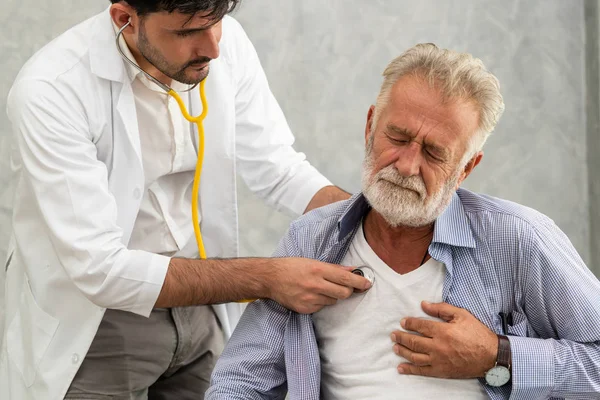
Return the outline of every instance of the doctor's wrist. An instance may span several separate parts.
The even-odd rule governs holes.
[[[257,292],[252,296],[255,298],[271,298],[277,284],[276,273],[277,266],[276,259],[266,258],[255,259],[257,262],[249,268],[250,273],[254,276],[255,288],[253,289]]]

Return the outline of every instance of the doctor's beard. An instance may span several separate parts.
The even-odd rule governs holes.
[[[176,66],[169,63],[160,52],[160,51],[151,44],[147,38],[143,23],[140,27],[137,46],[139,51],[144,58],[163,74],[176,81],[185,84],[194,85],[205,79],[209,73],[209,63],[211,59],[207,57],[202,57],[192,60],[181,66]],[[204,68],[199,76],[193,78],[188,76],[186,72],[187,69],[196,64],[208,64]]]
[[[369,144],[363,163],[362,180],[363,194],[373,209],[380,214],[391,227],[405,226],[410,227],[422,227],[432,224],[442,213],[451,202],[461,171],[459,167],[452,177],[435,193],[428,195],[423,179],[420,175],[407,177],[401,175],[392,164],[373,174],[375,164],[372,154],[372,143]]]

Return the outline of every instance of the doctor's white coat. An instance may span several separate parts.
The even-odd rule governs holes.
[[[140,205],[144,183],[137,119],[131,83],[115,46],[115,36],[109,14],[105,11],[66,32],[35,54],[22,69],[9,94],[7,110],[18,145],[13,153],[13,164],[18,181],[13,221],[13,233],[7,259],[4,330],[0,355],[0,398],[10,400],[62,400],[87,351],[107,307],[148,316],[156,302],[170,258],[146,252],[128,250],[127,245]],[[206,147],[200,197],[202,217],[201,227],[209,257],[236,257],[238,248],[236,174],[240,174],[251,190],[277,208],[292,214],[300,214],[315,193],[329,182],[305,161],[304,155],[292,150],[293,138],[282,113],[271,93],[254,49],[239,24],[229,16],[223,20],[223,35],[220,45],[220,57],[212,62],[206,88],[209,110],[205,123]],[[228,336],[242,313],[240,304],[213,306]],[[196,89],[191,95],[191,113],[196,116],[202,109]]]

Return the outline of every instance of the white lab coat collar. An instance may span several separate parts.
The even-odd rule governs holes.
[[[116,37],[113,28],[113,23],[109,11],[111,7],[108,7],[95,22],[89,45],[90,57],[90,66],[91,72],[101,78],[117,82],[123,83],[127,80],[130,84],[132,80],[128,74],[121,56],[116,48],[115,41]]]
[[[135,77],[128,74],[125,63],[116,47],[116,39],[109,7],[95,19],[90,37],[89,49],[90,65],[90,71],[94,74],[103,79],[122,84],[113,86],[120,92],[111,100],[123,123],[132,147],[136,155],[136,170],[141,171],[140,179],[143,183],[143,173],[138,123],[136,117],[135,103],[131,83]],[[122,182],[118,179],[109,179],[109,185],[114,193],[119,193]],[[129,224],[125,224],[123,242],[127,244],[130,234]],[[118,164],[122,161],[126,164],[130,163],[125,160],[119,160],[117,154],[112,164]]]

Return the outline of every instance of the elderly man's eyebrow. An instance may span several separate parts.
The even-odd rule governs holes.
[[[436,156],[440,158],[445,159],[449,157],[449,153],[447,149],[444,147],[432,144],[425,143],[424,147],[429,151],[433,153],[435,157]]]
[[[423,147],[427,150],[433,153],[437,157],[445,159],[449,157],[449,152],[447,148],[432,143],[424,142]],[[414,138],[416,135],[409,130],[397,126],[392,124],[388,124],[386,128],[389,133],[400,135],[410,138]]]
[[[386,128],[388,132],[397,134],[410,137],[410,138],[414,138],[416,135],[412,133],[408,130],[404,128],[402,128],[392,124],[388,124]]]

